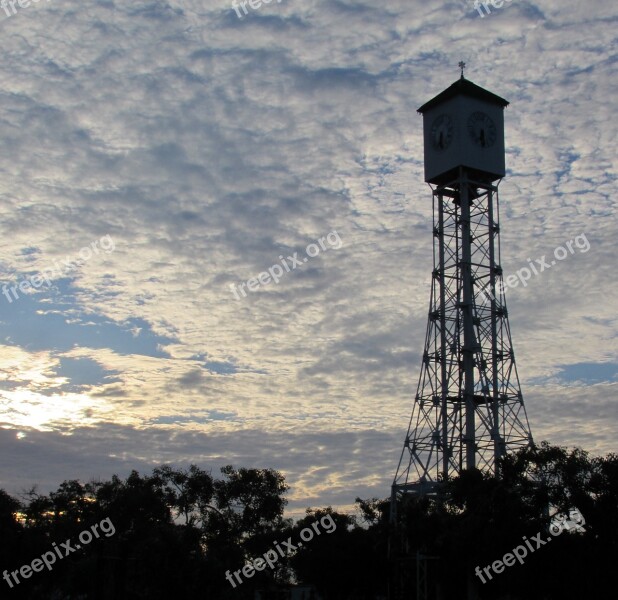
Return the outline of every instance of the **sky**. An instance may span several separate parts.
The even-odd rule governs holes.
[[[502,267],[507,275],[571,242],[571,251],[548,269],[506,292],[514,349],[533,439],[605,454],[616,451],[618,363],[616,247],[616,125],[618,4],[609,0],[513,0],[487,13],[468,2],[397,0],[285,0],[234,9],[231,0],[44,0],[0,11],[0,406],[0,487],[15,496],[35,485],[45,494],[66,479],[107,479],[169,463],[182,468],[194,463],[217,474],[222,465],[279,469],[287,477],[290,515],[321,505],[348,511],[356,498],[388,497],[412,410],[427,322],[433,245],[431,190],[423,180],[422,118],[416,109],[459,78],[459,61],[466,61],[466,78],[510,101],[505,113],[507,175],[500,185]]]

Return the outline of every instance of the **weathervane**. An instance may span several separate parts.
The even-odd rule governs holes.
[[[464,79],[464,70],[466,67],[466,63],[462,61],[461,60],[458,64],[458,65],[461,69],[461,79]]]

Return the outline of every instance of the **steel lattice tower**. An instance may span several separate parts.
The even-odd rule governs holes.
[[[424,117],[425,156],[425,180],[431,185],[433,200],[433,272],[428,322],[420,376],[412,414],[392,489],[392,518],[395,519],[397,499],[400,494],[432,494],[440,481],[458,474],[464,469],[475,468],[497,474],[497,459],[506,453],[530,445],[532,440],[516,367],[502,280],[499,237],[500,231],[498,184],[505,173],[504,158],[503,110],[509,103],[466,79],[462,78],[418,110]]]

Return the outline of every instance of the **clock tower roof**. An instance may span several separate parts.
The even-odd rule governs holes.
[[[456,81],[450,86],[432,99],[427,102],[416,111],[422,114],[437,105],[447,100],[457,96],[465,96],[489,102],[504,107],[508,106],[509,102],[487,90],[462,77]]]

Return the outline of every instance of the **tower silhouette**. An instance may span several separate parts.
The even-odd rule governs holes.
[[[532,440],[516,367],[509,325],[500,260],[500,223],[498,185],[505,172],[504,111],[507,101],[464,78],[463,64],[461,78],[417,110],[423,115],[424,133],[425,180],[432,188],[434,253],[429,315],[419,382],[408,429],[392,488],[391,519],[396,519],[397,500],[404,494],[435,494],[440,482],[472,467],[497,474],[497,459],[506,453],[530,445]]]

